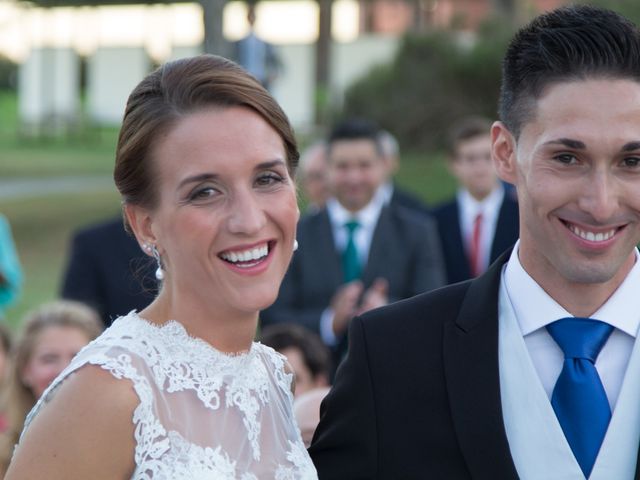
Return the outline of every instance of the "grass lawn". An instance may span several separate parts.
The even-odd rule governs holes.
[[[431,207],[454,195],[456,188],[455,182],[448,170],[446,164],[445,156],[440,154],[409,153],[403,155],[399,171],[397,177],[398,184],[411,191],[420,197],[426,200]]]
[[[0,179],[22,176],[50,176],[76,174],[92,175],[103,174],[108,175],[112,173],[117,133],[117,128],[85,128],[52,138],[34,139],[24,135],[17,129],[17,103],[15,94],[0,91]]]
[[[74,174],[97,175],[112,175],[115,143],[109,144],[104,140],[93,144],[83,143],[75,145],[71,142],[63,144],[52,141],[48,142],[39,142],[14,140],[10,141],[6,140],[0,140],[0,178],[5,179],[13,177],[36,176],[53,176]]]

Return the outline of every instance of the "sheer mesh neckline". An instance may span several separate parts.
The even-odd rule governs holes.
[[[124,316],[117,318],[113,323],[136,321],[164,336],[175,338],[186,346],[190,346],[196,349],[202,353],[207,352],[215,358],[235,360],[239,362],[252,356],[255,351],[254,347],[256,342],[252,342],[248,350],[233,352],[225,352],[218,349],[210,343],[199,337],[190,334],[182,323],[176,320],[172,319],[160,324],[151,321],[139,315],[135,309]]]

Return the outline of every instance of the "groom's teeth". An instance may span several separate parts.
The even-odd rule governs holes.
[[[574,225],[569,224],[569,228],[573,233],[581,238],[591,242],[602,242],[608,240],[614,236],[616,229],[613,229],[609,231],[596,233],[594,232],[583,230]]]

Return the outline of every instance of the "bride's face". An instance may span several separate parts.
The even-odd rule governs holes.
[[[257,312],[273,303],[291,258],[297,220],[299,216],[294,183],[288,171],[283,139],[260,116],[247,108],[230,107],[210,109],[191,114],[182,119],[158,144],[153,156],[160,202],[150,216],[150,226],[165,267],[165,287],[176,293],[182,292],[225,311]]]

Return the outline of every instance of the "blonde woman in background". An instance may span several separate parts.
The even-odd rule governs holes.
[[[58,376],[80,349],[100,334],[102,330],[102,324],[96,312],[89,307],[77,302],[67,301],[56,301],[42,305],[28,314],[23,321],[22,333],[15,345],[6,387],[0,402],[0,410],[4,413],[6,420],[6,428],[0,437],[0,473],[3,477],[24,424],[25,417],[52,381]]]

